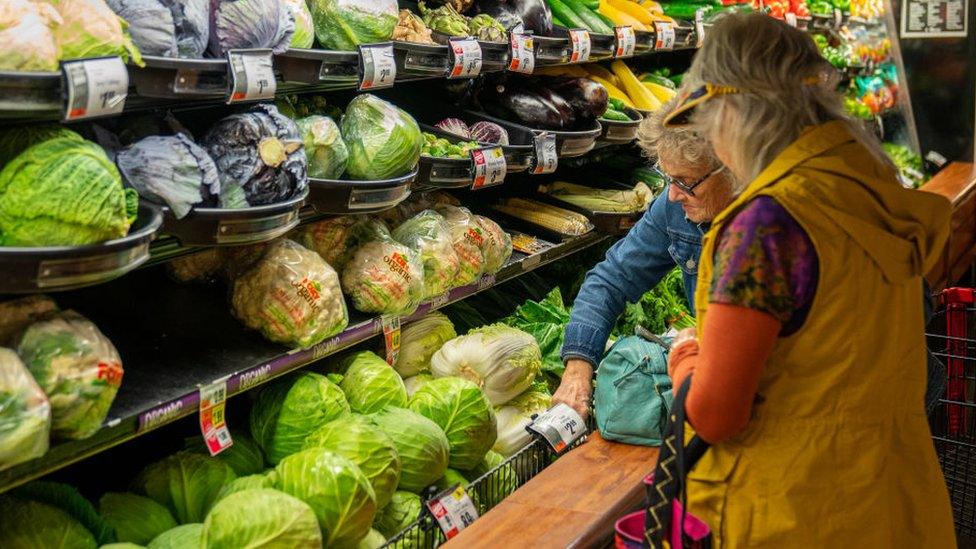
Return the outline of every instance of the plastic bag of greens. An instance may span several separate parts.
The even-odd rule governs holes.
[[[48,72],[57,71],[59,67],[60,48],[53,32],[61,21],[60,16],[52,6],[27,0],[6,0],[0,4],[0,70],[32,72]]]
[[[351,298],[355,307],[362,312],[388,314],[407,314],[416,309],[423,297],[424,288],[423,275],[423,265],[419,255],[411,249],[395,241],[384,224],[377,220],[367,220],[356,225],[352,230],[357,243],[353,256],[344,269],[342,275],[342,288]]]
[[[279,54],[287,50],[295,30],[295,19],[291,8],[282,0],[210,0],[210,29],[209,52],[216,57],[223,57],[229,49],[270,48],[274,53]]]
[[[87,438],[99,430],[122,382],[123,370],[121,360],[114,346],[93,323],[70,309],[37,322],[28,327],[20,339],[17,352],[50,401],[52,418],[52,434],[56,437],[75,439]]]
[[[282,239],[273,243],[258,262],[234,282],[232,297],[233,314],[250,328],[258,330],[270,341],[307,348],[343,330],[348,322],[347,310],[341,292],[337,273],[317,254],[290,240]]]
[[[370,94],[359,95],[350,102],[341,121],[342,134],[349,151],[347,174],[351,179],[368,180],[386,179],[403,175],[411,171],[418,161],[424,139],[416,122],[409,114],[390,103]]]
[[[47,398],[18,357],[12,350],[0,347],[0,469],[5,469],[9,467],[41,456],[47,451],[51,419],[50,405]]]
[[[313,115],[295,121],[303,141],[308,162],[308,175],[313,178],[324,179],[338,179],[345,170],[348,159],[348,150],[342,138],[338,125],[330,118],[325,116]]]
[[[293,233],[294,240],[317,253],[330,265],[340,272],[344,269],[352,255],[354,244],[351,234],[352,227],[359,221],[354,216],[341,216],[302,226]]]
[[[423,298],[429,298],[441,294],[453,287],[460,267],[459,259],[454,249],[450,228],[443,216],[432,210],[425,210],[400,225],[391,235],[398,242],[409,247],[419,255],[423,263],[424,273],[424,287]]]
[[[324,48],[334,50],[353,51],[360,45],[386,41],[390,40],[398,20],[398,8],[396,0],[308,0],[314,25],[316,38]]]
[[[474,219],[478,234],[475,238],[476,242],[480,241],[480,247],[485,261],[484,266],[484,273],[494,273],[501,269],[511,256],[513,250],[511,238],[496,222],[484,216],[476,215]]]
[[[41,295],[31,295],[0,303],[0,347],[16,345],[24,329],[35,322],[57,312],[58,308],[55,302],[47,296]]]
[[[285,4],[291,9],[295,22],[295,30],[291,40],[290,47],[297,48],[311,48],[314,42],[314,28],[311,14],[305,0],[284,0]]]
[[[131,61],[139,66],[143,65],[140,52],[125,29],[126,22],[113,12],[103,0],[47,0],[60,14],[63,23],[54,32],[61,49],[61,60],[90,58],[106,56],[119,56],[126,62]]]
[[[434,209],[442,205],[452,205],[457,206],[461,204],[456,198],[444,191],[434,192],[414,192],[405,200],[396,206],[378,213],[376,216],[392,227],[398,226],[408,219],[425,210]]]
[[[437,212],[445,218],[451,231],[452,243],[459,260],[459,267],[458,274],[454,282],[454,286],[463,286],[478,280],[485,270],[485,259],[482,251],[483,239],[480,232],[480,228],[471,212],[465,208],[446,205],[437,208]]]
[[[105,0],[109,7],[120,17],[128,23],[128,30],[140,51],[144,55],[176,57],[178,53],[172,10],[158,0]]]

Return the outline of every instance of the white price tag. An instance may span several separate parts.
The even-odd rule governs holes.
[[[126,99],[129,82],[127,69],[119,56],[103,58],[63,62],[62,67],[67,98],[63,117],[65,121],[71,121],[108,115],[117,114],[123,111]]]
[[[439,494],[425,503],[448,540],[454,537],[478,518],[478,513],[471,499],[459,483],[451,488]]]
[[[386,360],[388,364],[392,365],[396,362],[400,349],[401,329],[400,316],[384,315],[381,319],[386,352]]]
[[[273,70],[272,51],[264,48],[254,50],[231,50],[227,52],[230,89],[227,101],[228,104],[240,102],[273,99],[276,91],[276,82]]]
[[[591,49],[591,42],[589,32],[584,29],[571,29],[569,32],[571,47],[570,62],[577,63],[584,63],[589,60]]]
[[[527,428],[542,436],[549,444],[555,452],[559,453],[569,447],[572,443],[586,434],[587,430],[585,423],[581,416],[569,406],[563,403],[559,403],[539,415]]]
[[[700,8],[696,10],[695,19],[696,47],[701,48],[704,38],[705,34],[704,21],[704,17],[705,9]]]
[[[510,35],[511,56],[508,71],[530,74],[533,72],[535,63],[534,42],[532,35],[513,32]]]
[[[636,36],[632,26],[617,26],[615,29],[615,46],[614,57],[630,57],[634,55],[636,43]]]
[[[669,22],[654,21],[655,33],[655,51],[671,51],[674,47],[676,38],[674,26]]]
[[[797,18],[795,14],[791,12],[787,12],[784,17],[785,21],[789,26],[793,27],[797,27]]]
[[[359,87],[359,91],[392,87],[396,76],[396,67],[392,43],[384,44],[360,45],[361,73]]]
[[[546,132],[534,136],[535,162],[532,171],[535,175],[551,173],[556,170],[558,163],[558,157],[556,149],[556,139],[554,134]]]
[[[482,67],[482,50],[476,39],[468,38],[450,38],[450,51],[452,66],[447,78],[471,78],[479,75]]]
[[[843,24],[843,12],[839,8],[835,8],[833,13],[834,17],[834,24],[835,28],[840,28]]]
[[[476,149],[471,151],[470,153],[473,164],[473,172],[474,176],[471,188],[474,190],[489,186],[497,185],[503,182],[506,174],[507,166],[503,150],[500,146]]]
[[[199,392],[200,403],[199,420],[201,431],[209,452],[213,457],[229,447],[233,444],[225,418],[226,384],[227,378],[225,377],[208,385],[200,387]]]

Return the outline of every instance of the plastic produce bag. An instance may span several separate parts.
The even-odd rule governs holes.
[[[284,53],[288,48],[295,30],[295,20],[292,10],[284,0],[210,0],[210,23],[209,52],[215,57],[224,57],[229,49],[269,48],[276,54]]]
[[[314,41],[314,28],[311,14],[305,0],[284,0],[285,4],[292,10],[292,14],[295,20],[295,30],[291,40],[290,47],[297,48],[312,48]]]
[[[52,434],[56,437],[71,439],[84,439],[98,431],[108,412],[122,381],[123,371],[121,360],[113,344],[93,323],[71,309],[32,324],[25,331],[16,350],[51,402]]]
[[[107,4],[116,14],[127,22],[129,33],[143,55],[174,57],[178,55],[173,14],[170,8],[157,0],[106,0]]]
[[[341,132],[349,150],[347,173],[350,179],[367,180],[388,179],[406,174],[412,170],[419,160],[423,141],[419,126],[409,114],[390,103],[370,94],[363,94],[355,97],[348,105],[341,122]]]
[[[354,243],[351,233],[352,228],[359,220],[352,216],[340,216],[302,226],[293,233],[294,240],[311,250],[316,252],[330,265],[340,272],[344,269],[352,255]]]
[[[313,178],[334,180],[339,178],[345,171],[348,159],[348,150],[342,138],[338,125],[330,118],[325,116],[313,115],[295,121],[303,141],[308,162],[308,175]]]
[[[61,60],[91,58],[107,56],[119,56],[126,62],[131,61],[137,65],[143,66],[140,52],[125,29],[125,22],[109,8],[103,0],[47,0],[60,14],[62,21],[54,33],[61,48]]]
[[[224,263],[220,248],[208,248],[191,255],[179,257],[167,262],[166,266],[167,272],[171,278],[180,283],[201,282],[211,282],[217,279],[217,275],[221,273]]]
[[[459,260],[453,246],[450,228],[444,218],[434,210],[425,210],[400,225],[392,234],[394,240],[410,248],[420,256],[424,271],[424,288],[423,295],[425,299],[442,294],[452,287],[460,268]]]
[[[39,295],[31,295],[0,303],[0,347],[7,346],[16,346],[20,336],[25,328],[37,321],[56,312],[58,308],[55,302],[47,296]]]
[[[359,45],[388,41],[392,37],[398,18],[398,8],[396,0],[308,0],[315,29],[315,36],[325,49],[348,51],[356,50]]]
[[[448,193],[443,191],[437,191],[435,192],[417,192],[413,193],[405,200],[393,208],[388,209],[378,213],[376,217],[380,218],[390,226],[398,226],[408,219],[425,210],[434,209],[442,205],[452,205],[457,206],[461,204],[457,199]]]
[[[339,285],[338,274],[319,255],[290,240],[284,239],[274,242],[263,256],[253,267],[234,282],[232,301],[234,315],[250,328],[258,330],[269,340],[291,346],[309,347],[343,330],[348,323],[347,311]]]
[[[459,269],[454,285],[459,286],[467,285],[479,279],[485,269],[485,259],[481,247],[483,240],[480,235],[480,228],[470,211],[465,208],[445,205],[437,208],[437,212],[445,218],[451,231],[452,243],[459,260]]]
[[[369,219],[357,224],[352,230],[357,243],[353,256],[342,272],[342,287],[351,298],[356,309],[369,313],[394,314],[408,314],[417,308],[423,297],[424,288],[423,275],[423,265],[419,255],[408,247],[398,243],[393,239],[385,225],[379,220]]]
[[[12,350],[0,347],[0,469],[5,469],[9,467],[41,456],[47,451],[51,421],[50,405],[47,398],[18,357]]]
[[[47,4],[33,2],[29,0],[4,0],[0,5],[0,71],[50,72],[59,70],[60,48],[53,32],[61,22],[61,17],[53,7]]]
[[[511,238],[496,222],[484,216],[476,215],[474,219],[477,230],[477,235],[470,233],[474,241],[478,243],[484,258],[484,272],[489,273],[495,273],[507,262],[511,255],[513,250]]]

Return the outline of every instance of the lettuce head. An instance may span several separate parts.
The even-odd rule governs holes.
[[[0,5],[0,70],[9,71],[38,72],[51,72],[59,70],[60,47],[54,33],[61,22],[60,14],[50,5],[28,0],[4,0]]]
[[[419,160],[423,139],[417,122],[407,113],[388,102],[370,94],[362,94],[353,99],[348,105],[341,122],[341,131],[349,151],[349,159],[346,171],[350,179],[365,180],[386,179],[403,175],[411,171]],[[396,19],[396,10],[394,5],[394,22]]]
[[[434,422],[445,432],[450,446],[449,465],[457,469],[470,469],[476,466],[496,441],[496,429],[495,416],[491,404],[483,392],[471,381],[458,377],[443,377],[428,382],[410,398],[409,408]]]
[[[406,389],[402,379],[389,365],[384,359],[369,351],[361,351],[345,357],[342,363],[345,373],[340,385],[350,405],[352,411],[365,414],[376,412],[387,406],[405,407],[407,403]]]
[[[131,62],[139,66],[143,65],[141,54],[129,35],[126,22],[108,7],[104,0],[46,0],[49,4],[53,5],[60,15],[62,22],[55,31],[56,37],[61,47],[61,58],[67,60],[111,56],[119,56],[126,62]]]
[[[401,463],[401,473],[398,489],[419,492],[432,484],[443,476],[448,464],[449,448],[448,440],[444,432],[437,424],[423,416],[410,410],[390,406],[369,417],[394,441]]]
[[[386,41],[390,40],[398,20],[398,6],[396,0],[309,0],[316,38],[324,48],[334,50],[353,51],[360,45]]]
[[[214,505],[203,525],[201,546],[210,549],[236,549],[244,547],[291,547],[300,548],[321,547],[322,537],[315,514],[309,505],[297,498],[277,490],[265,489],[244,490],[230,495]]]

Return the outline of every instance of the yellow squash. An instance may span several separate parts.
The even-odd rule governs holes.
[[[636,30],[648,30],[646,26],[638,20],[631,16],[617,9],[609,4],[608,0],[601,0],[598,9],[599,13],[612,20],[616,26],[631,26]]]
[[[609,82],[619,89],[621,86],[620,82],[614,74],[604,67],[594,63],[581,66],[591,75],[597,76]]]
[[[631,0],[602,0],[607,2],[614,8],[624,13],[633,17],[645,25],[652,24],[653,20],[650,15],[649,11]]]
[[[635,104],[626,93],[605,79],[591,74],[588,78],[602,85],[607,89],[609,97],[620,100],[629,107],[635,108]]]
[[[641,81],[644,86],[651,91],[652,94],[662,103],[666,102],[673,98],[678,93],[674,90],[653,82]]]
[[[619,59],[611,62],[611,69],[618,78],[623,86],[623,91],[625,91],[632,101],[636,108],[651,111],[658,109],[661,105],[661,101],[646,87],[641,83],[625,63]]]

